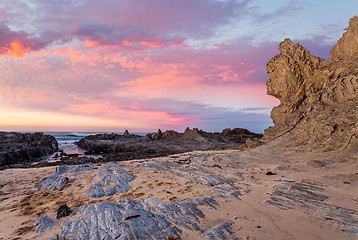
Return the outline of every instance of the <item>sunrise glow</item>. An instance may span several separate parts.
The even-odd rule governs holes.
[[[277,1],[273,4],[257,0],[242,1],[238,0],[180,0],[176,1],[157,0],[153,1],[119,0],[54,1],[50,3],[46,0],[18,2],[4,0],[0,5],[0,130],[21,130],[25,131],[44,130],[121,131],[128,129],[135,131],[149,131],[159,128],[183,131],[187,126],[213,131],[229,127],[244,127],[260,132],[272,124],[269,114],[273,106],[279,104],[278,100],[266,95],[266,62],[277,53],[278,44],[287,37],[304,45],[314,54],[329,59],[329,51],[343,32],[349,18],[353,16],[358,8],[357,1],[346,1],[344,10],[337,1]],[[321,14],[318,20],[315,11],[319,9]],[[340,12],[339,17],[331,12]],[[311,26],[306,28],[308,21]]]

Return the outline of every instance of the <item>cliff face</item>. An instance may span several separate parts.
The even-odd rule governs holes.
[[[279,99],[281,103],[271,111],[271,117],[275,125],[265,130],[265,140],[271,140],[290,132],[297,143],[313,148],[320,148],[324,150],[343,149],[348,148],[358,150],[358,128],[357,124],[358,116],[358,16],[350,18],[350,25],[342,37],[331,51],[331,56],[330,60],[324,60],[311,54],[308,50],[298,44],[293,44],[289,38],[285,40],[279,45],[280,54],[272,58],[267,64],[267,71],[270,77],[267,83],[267,93]]]

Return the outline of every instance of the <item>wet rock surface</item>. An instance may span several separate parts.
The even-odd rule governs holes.
[[[253,133],[245,129],[236,128],[234,129],[226,129],[219,133],[209,133],[195,128],[191,129],[187,128],[184,133],[180,133],[170,130],[163,132],[159,129],[158,132],[141,136],[127,133],[122,135],[116,134],[99,134],[85,137],[77,143],[78,146],[87,151],[87,154],[102,154],[104,157],[103,161],[111,161],[115,160],[119,161],[153,157],[166,156],[177,153],[181,153],[196,150],[229,149],[237,149],[239,145],[245,143],[246,140],[250,138],[255,139],[262,138],[261,134]]]
[[[27,133],[5,132],[0,132],[0,169],[10,166],[17,166],[16,164],[28,163],[34,161],[38,160],[40,158],[53,153],[58,150],[58,144],[56,140],[53,136],[47,135],[43,133]]]

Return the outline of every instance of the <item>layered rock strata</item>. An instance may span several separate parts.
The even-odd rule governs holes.
[[[292,140],[296,146],[307,146],[313,149],[321,148],[325,151],[337,149],[358,149],[358,128],[357,124],[358,116],[358,17],[353,17],[346,32],[331,51],[331,58],[327,60],[314,56],[306,49],[298,44],[293,44],[290,39],[285,39],[279,46],[280,54],[272,58],[267,64],[267,71],[270,77],[267,83],[267,93],[279,99],[280,105],[272,109],[271,116],[275,126],[265,130],[265,140],[272,140],[288,132],[293,132]]]

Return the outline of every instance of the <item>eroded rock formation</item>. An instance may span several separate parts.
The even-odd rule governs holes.
[[[281,103],[271,111],[271,117],[275,126],[268,128],[265,132],[265,140],[272,140],[288,132],[293,134],[292,140],[298,145],[306,145],[313,148],[321,148],[326,151],[336,149],[358,149],[358,128],[357,124],[358,116],[358,16],[352,18],[346,32],[331,51],[331,58],[327,60],[315,56],[299,44],[293,44],[289,38],[285,40],[279,45],[280,54],[272,58],[267,64],[267,71],[270,77],[267,83],[267,93],[279,99]]]

